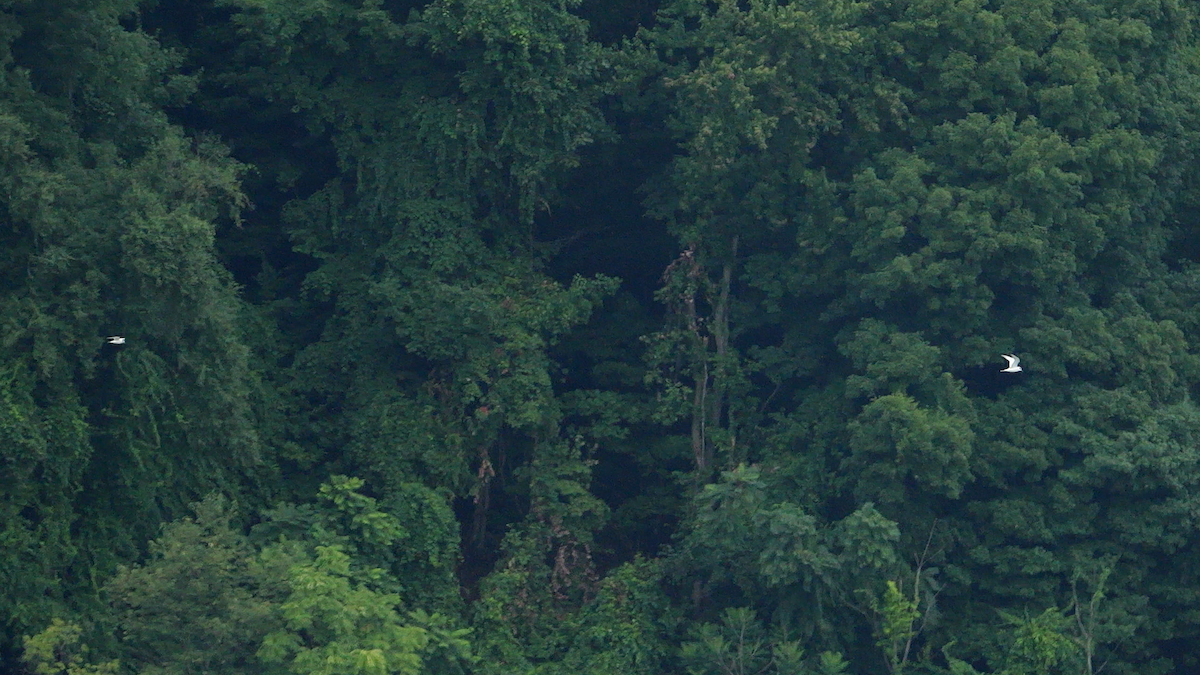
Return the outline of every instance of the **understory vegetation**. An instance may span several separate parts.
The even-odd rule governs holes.
[[[1195,3],[1161,0],[0,0],[0,671],[17,675],[1168,675],[1200,671],[1200,405],[1200,24]],[[1000,373],[1006,353],[1019,355],[1022,372]]]

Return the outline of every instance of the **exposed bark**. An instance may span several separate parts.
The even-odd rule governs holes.
[[[689,331],[694,337],[697,357],[699,361],[693,381],[691,440],[695,468],[702,481],[713,465],[715,449],[709,437],[709,428],[719,428],[726,413],[725,391],[727,387],[724,361],[729,349],[729,321],[732,281],[739,240],[736,235],[732,237],[730,253],[724,265],[715,300],[711,295],[712,287],[705,277],[705,271],[695,257],[694,247],[689,247],[668,269],[665,278],[677,267],[684,267],[688,283],[685,291],[679,296],[680,306]],[[707,323],[701,318],[697,309],[696,294],[703,288],[708,290],[707,296],[714,312]],[[715,369],[709,364],[714,352],[710,351],[710,344],[715,350]]]
[[[724,265],[718,299],[715,308],[711,331],[714,339],[717,359],[717,367],[714,374],[713,399],[707,412],[709,417],[708,425],[714,428],[719,427],[726,407],[727,374],[725,370],[725,357],[728,351],[730,330],[729,326],[730,300],[733,270],[736,259],[738,246],[738,236],[734,235],[731,241],[731,251]],[[710,461],[713,449],[709,448]]]
[[[695,382],[691,430],[692,446],[695,464],[698,474],[703,475],[710,465],[710,451],[706,436],[706,403],[709,375],[708,363],[703,363],[701,374],[696,377]]]
[[[490,484],[496,474],[489,457],[490,449],[489,444],[482,444],[479,449],[481,460],[477,475],[477,483],[474,501],[475,507],[473,515],[470,542],[471,546],[477,548],[482,544],[486,531],[487,516],[490,503]]]

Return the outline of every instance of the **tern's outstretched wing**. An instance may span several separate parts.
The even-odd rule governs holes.
[[[1014,355],[1009,354],[1005,354],[1001,356],[1008,361],[1008,368],[1012,368],[1020,364],[1020,359]]]

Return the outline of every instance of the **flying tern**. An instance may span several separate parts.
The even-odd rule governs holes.
[[[1020,360],[1017,356],[1010,354],[1005,354],[1001,356],[1009,362],[1007,368],[1001,370],[1000,372],[1011,373],[1022,372],[1022,369],[1019,364]]]

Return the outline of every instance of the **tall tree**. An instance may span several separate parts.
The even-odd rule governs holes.
[[[1171,210],[1190,204],[1175,188],[1192,180],[1195,13],[1179,3],[906,1],[862,4],[757,2],[671,3],[660,13],[661,24],[626,49],[638,69],[629,81],[670,102],[682,156],[652,189],[651,209],[670,221],[684,252],[662,292],[681,324],[660,362],[676,369],[665,390],[691,418],[696,467],[707,471],[714,423],[731,430],[724,450],[731,460],[763,458],[780,490],[833,515],[870,500],[901,526],[903,559],[918,559],[932,532],[931,554],[948,583],[940,596],[936,640],[965,639],[979,655],[993,655],[991,607],[1065,603],[1072,577],[1097,575],[1096,560],[1112,555],[1110,625],[1126,642],[1104,656],[1152,662],[1154,650],[1196,628],[1162,622],[1189,593],[1194,485],[1191,478],[1196,356],[1176,321],[1193,276],[1167,267]],[[740,381],[754,382],[724,417],[714,417],[710,392]],[[1005,380],[987,371],[1000,353],[1016,350],[1025,357],[1025,374]],[[749,443],[736,426],[769,400],[770,406]]]
[[[575,165],[577,149],[608,133],[597,107],[607,66],[604,50],[587,39],[585,24],[560,3],[535,0],[498,5],[490,2],[433,2],[419,11],[373,3],[232,2],[247,58],[267,69],[270,97],[289,102],[311,128],[328,129],[341,173],[312,195],[287,204],[282,217],[297,251],[317,261],[298,298],[301,312],[319,327],[286,367],[272,373],[294,410],[284,441],[329,468],[356,467],[378,484],[381,502],[390,503],[418,484],[443,489],[440,498],[456,498],[468,524],[467,556],[495,559],[481,550],[506,536],[509,566],[530,565],[520,585],[491,584],[509,594],[545,595],[545,602],[579,605],[589,597],[593,571],[589,544],[607,509],[587,491],[591,472],[579,445],[564,436],[549,349],[554,340],[585,320],[618,282],[602,276],[557,283],[543,272],[545,254],[534,238],[534,213],[549,207],[562,171]],[[442,558],[439,575],[458,561]],[[538,566],[547,556],[556,562],[545,571]]]
[[[251,397],[255,386],[239,323],[241,307],[228,273],[214,261],[214,222],[237,217],[244,200],[238,186],[239,167],[217,142],[190,136],[168,123],[162,107],[185,100],[194,82],[177,74],[178,57],[123,20],[134,16],[136,2],[116,0],[110,2],[4,3],[0,6],[1,126],[0,202],[7,225],[0,235],[0,317],[3,424],[0,523],[5,541],[0,568],[9,591],[0,603],[8,648],[13,632],[41,625],[61,603],[83,604],[119,560],[134,556],[164,518],[180,512],[188,501],[216,485],[235,487],[260,455]],[[104,343],[110,334],[125,337],[124,346]]]

